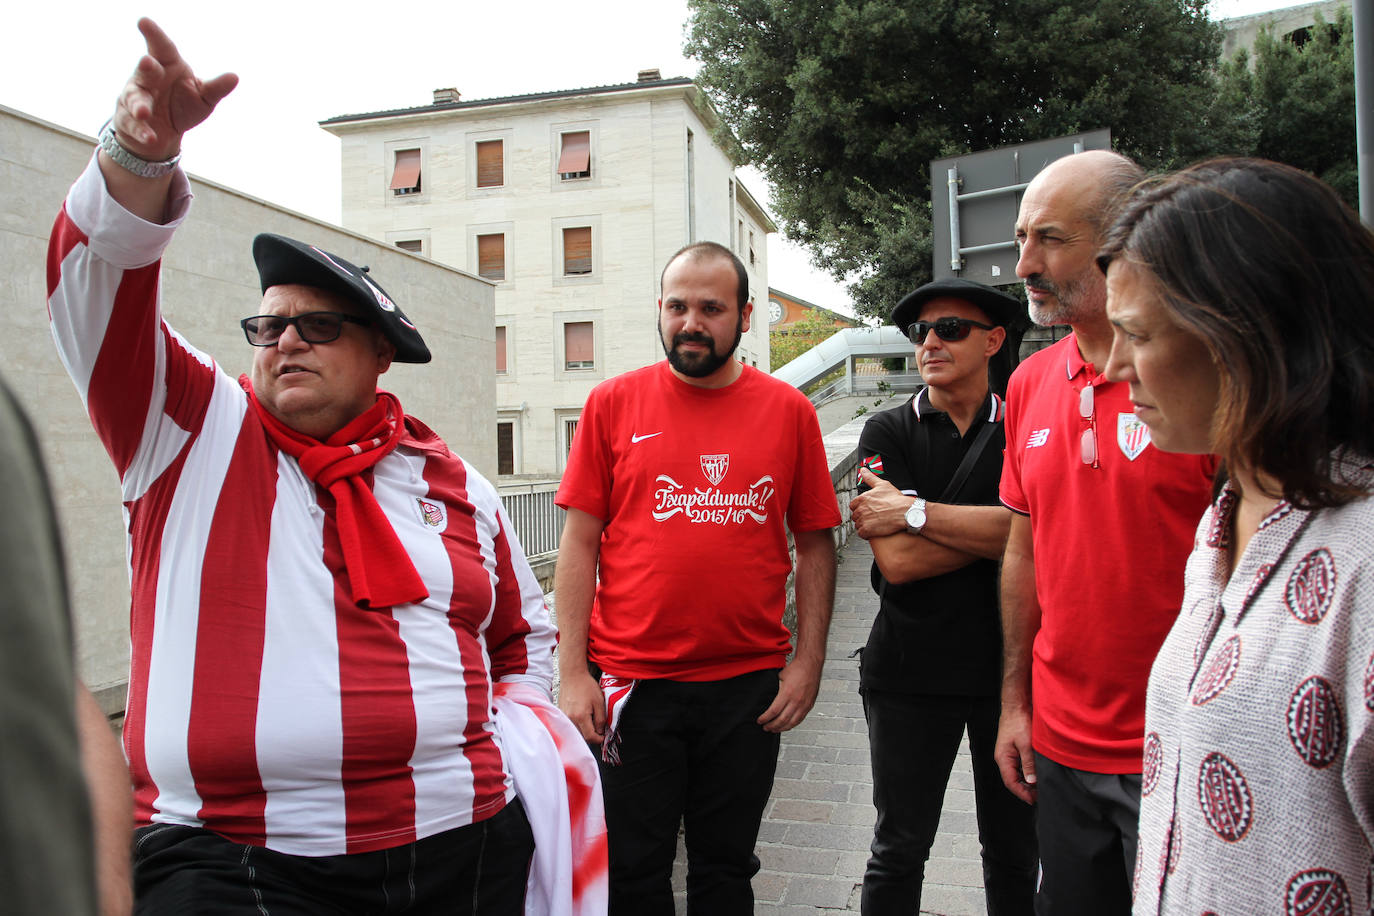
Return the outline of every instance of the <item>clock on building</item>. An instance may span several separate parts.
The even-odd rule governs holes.
[[[768,304],[770,325],[779,323],[782,319],[783,315],[783,309],[781,304],[775,299],[770,299]]]

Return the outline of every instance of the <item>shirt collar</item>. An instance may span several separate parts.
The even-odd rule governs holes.
[[[918,422],[927,416],[942,416],[946,413],[939,410],[931,404],[929,396],[929,387],[925,386],[920,389],[912,400],[912,408]],[[1004,419],[1005,407],[1003,399],[990,390],[979,415],[987,422],[995,422]]]
[[[1081,373],[1085,373],[1089,365],[1082,356],[1076,342],[1076,337],[1070,335],[1073,344],[1066,348],[1066,378],[1071,381]]]
[[[1076,336],[1071,334],[1066,340],[1073,340],[1072,344],[1067,347],[1066,364],[1066,379],[1071,382],[1077,377],[1081,375],[1085,384],[1103,383],[1102,372],[1098,367],[1093,366],[1083,358],[1077,345]],[[1090,367],[1093,372],[1088,372]]]

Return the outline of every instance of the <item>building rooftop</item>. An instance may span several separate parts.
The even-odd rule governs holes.
[[[551,100],[582,96],[603,95],[644,89],[693,86],[693,80],[688,77],[659,78],[657,70],[640,71],[640,78],[633,82],[604,86],[557,90],[473,100],[461,100],[457,89],[446,88],[434,90],[434,101],[428,105],[364,113],[339,115],[318,122],[323,126],[401,116],[473,109],[491,106]]]

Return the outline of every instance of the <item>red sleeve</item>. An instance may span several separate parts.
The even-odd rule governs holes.
[[[796,469],[787,514],[788,527],[794,532],[801,532],[832,528],[840,524],[841,518],[817,416],[810,402],[801,397],[794,407],[797,417],[797,450]]]
[[[1029,510],[1021,482],[1021,461],[1024,455],[1024,436],[1021,428],[1022,414],[1021,407],[1024,395],[1023,373],[1014,373],[1009,382],[1006,400],[1005,425],[1005,446],[999,489],[999,498],[1006,507],[1022,515],[1028,514]]]
[[[575,508],[604,521],[609,520],[612,482],[612,462],[609,447],[609,419],[615,411],[606,408],[605,390],[599,386],[588,397],[577,424],[566,467],[554,500],[556,505],[564,509]]]

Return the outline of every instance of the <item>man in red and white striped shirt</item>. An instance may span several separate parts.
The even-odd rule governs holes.
[[[155,23],[141,20],[148,51],[125,88],[90,166],[73,186],[55,225],[48,254],[49,308],[58,351],[121,478],[132,584],[132,652],[125,740],[136,806],[135,886],[139,913],[521,912],[533,840],[510,774],[493,708],[494,682],[524,682],[549,692],[555,636],[542,595],[492,486],[376,383],[392,361],[427,362],[430,354],[418,332],[380,286],[346,260],[281,236],[261,235],[253,245],[264,293],[259,315],[243,320],[244,335],[257,347],[251,375],[234,380],[161,320],[159,294],[160,255],[190,207],[189,182],[175,163],[184,132],[204,120],[238,81],[231,73],[201,82]]]

